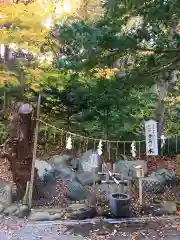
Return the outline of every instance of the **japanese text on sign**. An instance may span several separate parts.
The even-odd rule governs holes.
[[[145,122],[145,127],[146,143],[146,155],[150,156],[154,156],[158,155],[158,146],[157,129],[157,122],[153,120],[148,120],[150,121]]]

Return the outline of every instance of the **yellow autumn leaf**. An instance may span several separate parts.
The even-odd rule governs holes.
[[[5,2],[0,4],[0,24],[5,25],[9,24],[9,27],[0,27],[0,43],[7,44],[11,43],[20,44],[26,42],[30,45],[38,45],[41,43],[43,43],[48,32],[48,29],[44,25],[44,21],[49,15],[52,11],[52,1],[46,1],[46,8],[37,0],[36,0],[31,3],[27,4],[20,3],[16,4],[8,4]]]
[[[96,69],[96,72],[94,74],[95,77],[100,77],[109,78],[114,77],[117,73],[118,71],[119,73],[119,69],[115,68],[110,69],[106,68],[108,69]]]
[[[31,84],[31,89],[35,91],[35,92],[39,92],[41,89],[39,84],[35,83],[33,84]]]
[[[0,76],[0,84],[3,85],[7,83],[14,84],[18,84],[18,80],[14,77],[10,76],[1,76],[1,73]]]

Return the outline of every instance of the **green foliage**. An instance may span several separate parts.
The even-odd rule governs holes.
[[[154,106],[156,99],[153,94],[144,91],[144,89],[139,87],[130,91],[128,89],[122,88],[121,82],[117,79],[109,79],[89,78],[77,75],[66,75],[62,81],[62,78],[59,84],[64,86],[63,89],[58,88],[57,84],[55,88],[52,85],[47,87],[42,91],[46,93],[43,99],[43,109],[45,113],[51,112],[51,116],[55,116],[59,118],[58,123],[58,127],[68,129],[72,131],[78,130],[77,131],[89,136],[100,137],[105,137],[107,136],[112,139],[116,139],[125,138],[127,134],[131,137],[139,137],[136,135],[141,135],[142,129],[144,124],[143,120],[153,114]],[[57,121],[56,119],[55,126]]]
[[[1,144],[6,140],[7,136],[7,122],[4,122],[0,121],[0,144]]]
[[[62,47],[63,57],[64,58],[57,61],[57,65],[62,68],[66,67],[78,71],[88,71],[94,69],[96,67],[100,68],[111,67],[118,61],[129,54],[135,59],[135,63],[131,72],[127,72],[126,78],[129,84],[147,83],[151,84],[157,81],[162,73],[171,70],[176,69],[178,65],[177,57],[177,53],[173,51],[166,52],[165,50],[171,48],[175,50],[178,44],[170,35],[171,33],[173,22],[180,17],[180,13],[178,5],[178,1],[171,1],[165,2],[161,0],[151,1],[146,1],[142,4],[135,1],[129,3],[117,0],[112,6],[108,4],[103,18],[95,22],[81,21],[69,24],[67,23],[56,27],[59,34],[59,41]],[[152,50],[147,54],[149,49]]]
[[[176,136],[174,133],[170,138],[167,139],[163,148],[161,151],[163,156],[164,153],[164,155],[168,155],[172,156],[176,154],[176,155],[179,154],[180,154],[180,136]]]
[[[174,84],[172,86],[171,90],[166,99],[166,103],[168,107],[166,115],[166,121],[165,130],[167,135],[170,134],[176,135],[180,134],[180,125],[177,123],[179,123],[180,113],[180,87],[179,78],[178,81]]]
[[[166,1],[161,0],[149,1],[123,1],[118,0],[114,1],[107,1],[104,7],[103,16],[92,21],[87,20],[71,20],[63,21],[63,24],[56,24],[53,30],[56,34],[52,35],[57,37],[52,39],[53,46],[47,46],[48,49],[53,47],[52,51],[56,57],[52,65],[45,63],[39,63],[38,61],[23,69],[25,83],[29,88],[29,92],[22,91],[23,98],[30,102],[35,103],[39,92],[43,93],[41,113],[43,119],[58,127],[92,137],[122,140],[135,140],[144,139],[144,120],[148,119],[154,116],[157,103],[157,95],[151,92],[151,87],[173,71],[179,69],[179,50],[178,33],[176,30],[172,35],[172,27],[175,21],[180,18],[179,1],[174,0]],[[169,113],[166,113],[165,134],[175,134],[179,133],[178,117],[179,105],[177,98],[179,95],[179,86],[173,86],[171,83],[170,91],[166,100],[166,104],[169,109]],[[47,129],[41,129],[40,134],[45,134]],[[50,137],[53,139],[53,132]]]
[[[144,120],[153,116],[156,106],[156,96],[150,93],[150,88],[153,84],[157,83],[171,72],[179,68],[178,63],[180,59],[178,54],[177,27],[177,21],[180,17],[180,11],[178,5],[178,1],[165,1],[161,0],[149,1],[132,1],[130,2],[117,0],[115,1],[106,1],[104,15],[100,20],[94,21],[85,21],[67,22],[55,27],[56,36],[60,36],[56,40],[60,47],[61,58],[56,61],[58,68],[67,72],[73,77],[74,84],[78,84],[83,75],[86,77],[83,88],[87,89],[85,104],[85,109],[79,107],[79,113],[73,114],[71,118],[78,120],[84,128],[85,132],[94,136],[109,136],[109,138],[134,138],[134,135],[142,136]],[[109,77],[106,75],[93,77],[95,72],[104,71],[108,68],[112,69],[116,67],[117,71]],[[73,101],[68,103],[74,109],[75,104],[78,104],[79,94],[76,94]],[[174,129],[169,127],[168,134]],[[83,102],[83,92],[80,101]],[[70,86],[74,85],[69,81]]]

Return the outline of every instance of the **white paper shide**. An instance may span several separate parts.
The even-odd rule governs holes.
[[[157,129],[157,123],[156,121],[151,119],[151,120],[145,122],[145,128],[146,144],[146,155],[149,156],[154,156],[158,155],[158,146]]]

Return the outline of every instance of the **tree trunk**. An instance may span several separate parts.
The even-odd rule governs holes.
[[[28,104],[21,103],[17,103],[14,108],[12,116],[12,119],[10,127],[10,134],[9,139],[5,142],[2,153],[2,156],[7,158],[10,163],[10,169],[12,172],[13,180],[17,187],[18,193],[18,199],[22,199],[25,193],[27,181],[30,181],[30,177],[32,161],[32,152],[33,140],[34,126],[32,118],[33,110],[32,106]],[[35,193],[39,193],[37,191],[38,176],[36,170],[35,175],[35,182],[34,186],[36,189]]]
[[[157,105],[155,113],[156,118],[158,122],[158,138],[160,138],[163,133],[164,126],[165,114],[165,104],[164,102],[166,95],[167,97],[168,91],[169,82],[167,81],[161,81],[159,88],[159,92],[158,97]]]

